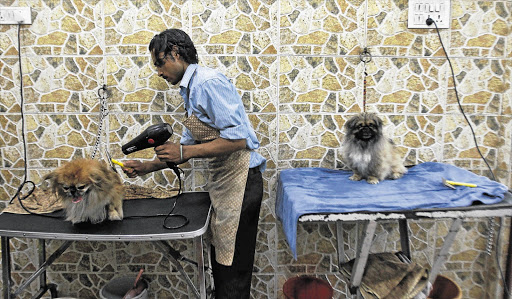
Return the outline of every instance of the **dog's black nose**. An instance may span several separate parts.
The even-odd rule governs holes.
[[[365,127],[361,127],[356,136],[359,140],[360,139],[364,140],[373,138],[374,134],[374,131],[369,127],[367,126],[363,126]]]

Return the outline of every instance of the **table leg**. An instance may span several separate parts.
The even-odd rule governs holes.
[[[46,260],[46,246],[44,238],[43,240],[38,240],[38,244],[39,262],[39,266],[43,266],[42,265]],[[47,287],[47,278],[46,271],[45,271],[40,275],[39,279],[40,289],[46,289]]]
[[[46,273],[46,269],[59,257],[63,254],[72,243],[72,241],[65,241],[50,257],[41,264],[38,270],[34,272],[31,276],[24,281],[13,294],[14,297],[18,296],[25,288],[29,286],[31,282],[41,275]],[[47,291],[45,289],[43,293]]]
[[[509,290],[511,290],[512,282],[512,247],[510,243],[510,240],[512,240],[512,228],[509,228],[509,236],[508,234],[509,239],[509,243],[507,246],[508,248],[507,253],[506,264],[505,281],[503,291],[503,298],[510,298]],[[506,218],[502,217],[501,221],[504,221],[505,219]],[[500,247],[502,246],[498,247],[496,248],[502,248]]]
[[[33,297],[39,298],[43,296],[47,291],[50,291],[51,297],[52,298],[56,298],[58,297],[57,292],[57,286],[51,282],[50,285],[47,281],[47,272],[43,271],[39,277],[39,282],[40,288],[39,293],[40,294]],[[46,261],[46,243],[44,239],[39,239],[38,241],[39,263],[39,267],[42,267]]]
[[[445,241],[439,253],[436,258],[431,270],[429,281],[431,283],[433,283],[437,275],[440,271],[441,266],[443,265],[445,261],[448,256],[450,248],[455,239],[455,237],[462,224],[463,220],[460,218],[458,218],[453,220],[451,227],[445,238]]]
[[[404,255],[410,260],[411,260],[409,237],[408,230],[407,219],[400,219],[399,222],[399,228],[401,245],[401,249]]]
[[[1,247],[2,265],[2,269],[3,291],[3,299],[11,299],[11,268],[10,245],[10,241],[9,243],[10,238],[2,236],[1,239]]]
[[[347,262],[347,258],[345,257],[344,244],[344,239],[343,222],[341,221],[336,221],[336,232],[338,260],[338,266],[340,266],[344,263]]]
[[[198,264],[198,282],[200,289],[200,298],[202,299],[206,299],[206,286],[205,269],[204,265],[203,244],[203,240],[202,236],[198,236],[200,237],[194,239],[195,250],[196,252],[196,257]]]
[[[361,283],[366,264],[376,228],[377,222],[373,220],[371,220],[366,224],[366,228],[362,243],[360,248],[357,252],[352,271],[350,283],[350,291],[353,295],[357,290]]]
[[[153,243],[165,254],[169,254],[167,256],[181,274],[183,278],[191,289],[194,294],[196,298],[200,298],[200,297],[199,293],[191,280],[186,273],[184,269],[175,256],[175,255],[179,255],[179,252],[178,252],[171,247],[168,243],[164,241],[159,241],[161,242],[157,242]],[[203,270],[204,272],[204,267]]]

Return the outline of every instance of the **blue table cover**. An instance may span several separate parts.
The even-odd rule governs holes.
[[[397,211],[434,208],[449,208],[470,206],[474,203],[493,204],[502,201],[507,190],[507,186],[452,165],[434,162],[427,162],[409,168],[408,173],[398,180],[385,180],[375,185],[369,184],[365,181],[352,181],[348,179],[353,173],[350,171],[321,168],[299,168],[282,170],[279,175],[276,203],[276,215],[281,222],[289,245],[296,260],[296,246],[297,223],[300,216],[307,214],[330,213]],[[477,184],[476,188],[457,186],[455,191],[443,185],[442,178],[453,181]]]

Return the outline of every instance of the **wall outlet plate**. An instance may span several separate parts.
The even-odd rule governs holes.
[[[441,29],[450,29],[450,17],[451,5],[450,0],[409,0],[408,21],[408,28],[412,29],[429,28],[435,28],[436,26]],[[429,17],[435,21],[436,25],[432,24],[430,26],[426,24],[426,21]]]
[[[31,11],[31,7],[0,7],[0,24],[32,24]]]

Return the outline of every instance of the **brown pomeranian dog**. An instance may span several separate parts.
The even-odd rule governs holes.
[[[357,115],[348,120],[344,125],[345,135],[342,145],[342,157],[345,164],[353,171],[353,175],[348,179],[356,181],[364,179],[371,184],[376,184],[385,179],[397,179],[402,177],[407,171],[399,154],[392,140],[387,138],[383,134],[383,121],[374,113],[368,113],[364,112]]]
[[[97,160],[89,159],[77,159],[66,163],[45,176],[43,180],[48,180],[49,186],[58,196],[62,201],[66,214],[66,220],[73,223],[88,222],[95,224],[107,220],[123,220],[123,209],[122,205],[124,196],[124,187],[118,174],[108,167],[106,163]]]

